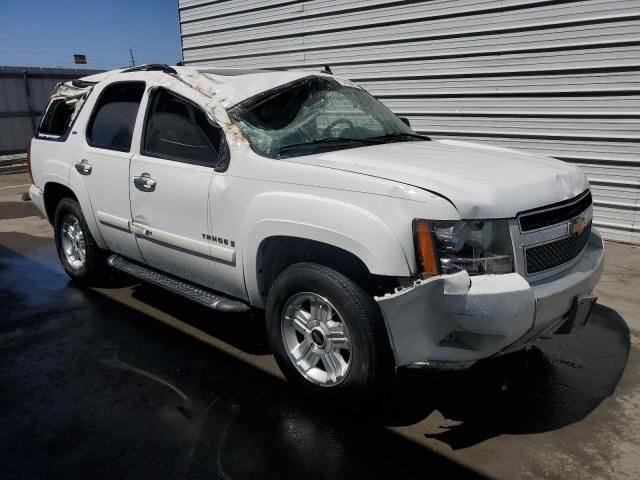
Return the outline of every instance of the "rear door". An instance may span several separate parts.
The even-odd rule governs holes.
[[[132,156],[130,186],[131,212],[134,230],[139,247],[147,263],[151,266],[202,285],[215,287],[214,263],[211,258],[210,233],[208,205],[209,195],[214,169],[219,162],[224,148],[224,136],[221,129],[209,122],[206,115],[195,103],[164,88],[159,88],[149,97],[140,145],[140,153]]]
[[[98,93],[98,97],[87,123],[84,146],[75,153],[73,175],[79,176],[85,184],[100,232],[109,250],[139,261],[143,260],[132,232],[130,223],[129,174],[132,141],[136,127],[136,121],[145,89],[145,81],[126,81],[108,84]]]

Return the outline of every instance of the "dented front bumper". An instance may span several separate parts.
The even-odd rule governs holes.
[[[560,326],[567,317],[576,297],[591,292],[599,280],[604,262],[603,241],[599,234],[593,230],[588,244],[578,260],[569,268],[554,276],[532,283],[518,273],[495,275],[469,276],[466,271],[417,281],[414,285],[376,299],[382,311],[395,356],[397,366],[406,366],[414,364],[463,365],[501,353],[518,349]]]

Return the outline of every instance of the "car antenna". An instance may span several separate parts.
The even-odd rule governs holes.
[[[323,68],[322,73],[324,73],[332,75],[333,73],[329,65],[324,65],[324,70]]]

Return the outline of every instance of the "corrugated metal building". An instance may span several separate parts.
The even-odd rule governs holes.
[[[611,239],[640,243],[640,0],[535,1],[531,0],[486,1],[482,0],[382,1],[337,0],[281,1],[251,0],[178,0],[185,65],[195,66],[318,69],[328,63],[334,72],[354,79],[398,114],[409,117],[415,129],[434,137],[465,138],[547,154],[582,166],[588,174],[595,194],[597,226]]]
[[[99,72],[101,70],[81,69],[51,68],[0,66],[0,154],[8,154],[25,152],[29,141],[33,135],[43,110],[47,105],[54,88],[57,83],[66,81]]]

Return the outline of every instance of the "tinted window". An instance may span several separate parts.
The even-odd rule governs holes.
[[[71,123],[71,117],[74,111],[74,107],[68,105],[63,99],[52,101],[44,115],[39,128],[39,133],[44,135],[61,136],[65,134]]]
[[[148,116],[143,147],[143,151],[146,155],[205,164],[218,165],[224,137],[221,129],[210,123],[204,112],[192,104],[165,90],[159,90],[154,96]]]
[[[139,106],[145,87],[144,83],[136,82],[134,83],[119,83],[108,86],[102,93],[92,115],[87,132],[87,140],[92,146],[102,148],[129,152]]]

